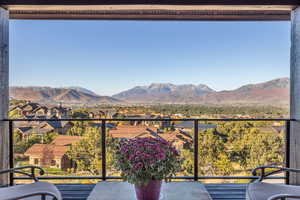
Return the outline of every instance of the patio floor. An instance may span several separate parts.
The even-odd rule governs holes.
[[[213,199],[214,200],[245,200],[245,198],[246,184],[205,184],[206,187]],[[95,184],[58,184],[56,185],[61,192],[64,200],[85,200],[88,196],[92,190],[94,188]]]

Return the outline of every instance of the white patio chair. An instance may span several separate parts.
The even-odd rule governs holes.
[[[259,179],[247,185],[246,198],[248,200],[275,200],[296,199],[300,199],[300,186],[289,185],[283,184],[277,184],[267,183],[261,182],[267,177],[278,173],[287,172],[294,172],[299,173],[300,169],[286,168],[282,167],[270,166],[262,166],[255,168],[252,172],[253,176],[257,176],[258,175],[258,171],[260,171],[259,175]],[[271,169],[272,171],[265,173],[266,169]]]
[[[33,179],[35,182],[31,184],[18,185],[6,187],[1,187],[0,190],[0,199],[3,200],[34,200],[38,199],[45,200],[62,200],[61,194],[60,193],[54,184],[46,182],[42,182],[38,181],[38,179],[35,175],[35,169],[39,170],[39,174],[42,175],[44,174],[44,170],[42,168],[34,166],[26,166],[22,167],[14,168],[8,170],[0,171],[0,174],[11,173],[16,173],[20,174],[25,175]],[[30,172],[29,172],[25,170],[30,169]]]

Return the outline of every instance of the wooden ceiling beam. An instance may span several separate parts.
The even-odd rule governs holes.
[[[101,19],[108,20],[106,19],[115,20],[194,20],[217,21],[232,21],[241,20],[245,21],[250,20],[260,20],[264,21],[281,20],[290,20],[290,11],[243,11],[229,10],[225,11],[205,10],[200,11],[188,10],[115,10],[111,11],[103,10],[90,10],[80,11],[76,10],[70,11],[63,11],[57,10],[43,11],[21,10],[14,10],[10,12],[10,18],[13,19]]]
[[[154,1],[142,0],[143,1],[115,0],[104,1],[96,0],[22,0],[0,0],[0,6],[4,7],[9,10],[11,19],[97,19],[152,20],[290,20],[290,14],[293,9],[297,7],[300,2],[299,0],[247,0],[183,0],[158,0]]]
[[[0,5],[300,5],[299,0],[0,0]]]

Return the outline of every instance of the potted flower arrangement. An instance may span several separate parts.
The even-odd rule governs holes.
[[[171,143],[163,139],[159,138],[152,138],[148,137],[146,138],[138,138],[127,140],[122,141],[116,145],[115,159],[114,159],[116,168],[121,171],[121,176],[127,181],[135,185],[136,196],[138,200],[159,200],[160,191],[162,180],[167,178],[173,175],[180,170],[181,164],[181,159],[178,152],[175,148]]]

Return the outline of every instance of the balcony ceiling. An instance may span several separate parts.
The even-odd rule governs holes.
[[[126,0],[64,0],[0,0],[0,5],[9,10],[11,19],[103,19],[146,20],[290,20],[290,11],[294,8],[300,5],[300,0],[222,0],[155,0],[157,1],[146,0],[132,1]]]

